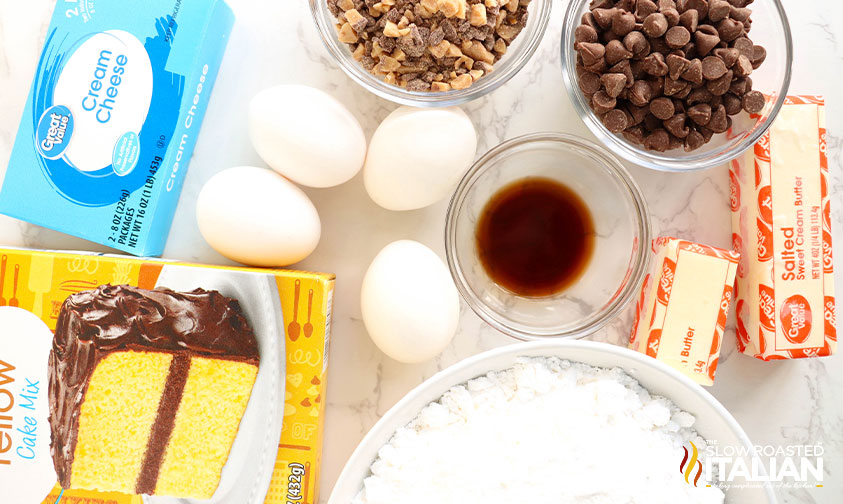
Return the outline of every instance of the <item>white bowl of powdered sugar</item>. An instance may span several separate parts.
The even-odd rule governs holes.
[[[735,476],[728,468],[735,463],[753,467],[751,441],[728,411],[708,392],[671,368],[647,356],[612,345],[583,341],[521,343],[479,354],[439,373],[412,391],[382,417],[362,441],[343,470],[330,497],[329,504],[503,503],[664,504],[776,503],[774,491]],[[744,453],[741,462],[713,460],[725,453]]]

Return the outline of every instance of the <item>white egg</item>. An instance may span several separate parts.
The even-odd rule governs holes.
[[[423,109],[408,107],[400,107],[385,118],[375,132],[370,142],[364,168],[364,180],[366,189],[372,199],[379,205],[390,210],[412,210],[428,206],[447,197],[474,160],[477,146],[477,136],[472,122],[460,108]]]
[[[249,132],[254,147],[262,159],[273,169],[296,183],[306,186],[324,188],[342,184],[356,175],[364,164],[366,150],[366,139],[360,124],[342,103],[321,90],[301,85],[281,85],[266,89],[255,95],[251,101],[249,111]]]
[[[432,250],[416,241],[402,240],[387,245],[373,260],[363,280],[361,294],[362,317],[370,337],[383,352],[395,360],[408,363],[422,362],[431,359],[443,351],[455,335],[459,319],[459,296],[446,266]]]
[[[199,230],[207,242],[218,252],[229,259],[249,265],[267,267],[285,266],[303,260],[317,247],[321,233],[321,223],[315,207],[304,192],[285,178],[268,169],[244,166],[227,169],[213,176],[203,187],[198,197],[196,211]]]

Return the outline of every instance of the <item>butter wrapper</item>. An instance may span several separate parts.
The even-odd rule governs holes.
[[[742,158],[731,162],[730,174],[733,246],[743,254],[736,285],[738,347],[744,353],[763,360],[785,359],[827,356],[835,353],[837,345],[833,277],[832,244],[824,99],[816,96],[790,96],[767,134]]]
[[[629,347],[668,364],[702,385],[713,385],[729,308],[733,293],[733,285],[740,258],[737,253],[673,238],[661,237],[653,241],[654,258],[652,269],[645,279],[637,306]]]

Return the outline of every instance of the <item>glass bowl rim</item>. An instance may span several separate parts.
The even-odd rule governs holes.
[[[520,44],[516,53],[512,54],[506,53],[514,59],[507,58],[508,66],[499,70],[496,62],[496,70],[465,89],[440,92],[415,92],[385,83],[381,78],[372,74],[351,57],[350,53],[336,37],[333,25],[325,22],[324,15],[332,17],[325,0],[308,0],[312,16],[320,39],[336,64],[357,84],[375,95],[398,104],[419,107],[446,107],[462,104],[479,98],[495,90],[506,83],[519,72],[530,60],[545,36],[553,8],[554,0],[530,0],[540,5],[541,9],[536,19],[530,18],[524,32],[528,29],[531,23],[539,23],[534,28],[533,35]]]
[[[560,51],[563,80],[569,97],[581,119],[592,133],[610,150],[616,155],[640,166],[658,171],[673,172],[690,172],[704,170],[725,164],[737,158],[758,141],[767,131],[777,116],[787,97],[792,75],[793,51],[793,41],[788,17],[780,0],[765,0],[771,3],[781,23],[784,34],[785,56],[785,71],[778,97],[770,110],[769,117],[748,134],[743,140],[729,149],[713,156],[709,153],[688,154],[682,157],[671,156],[660,153],[648,151],[634,146],[617,135],[608,131],[584,99],[583,95],[578,85],[574,59],[576,53],[572,46],[575,29],[580,17],[576,15],[589,0],[570,0],[565,15],[561,37]]]
[[[554,132],[539,132],[516,137],[498,144],[478,159],[461,179],[451,199],[446,213],[445,242],[447,264],[456,286],[462,297],[473,311],[486,323],[501,332],[519,340],[579,339],[592,334],[614,320],[627,305],[636,297],[649,266],[652,229],[648,206],[640,188],[620,161],[610,152],[606,152],[597,144],[573,135]],[[605,305],[570,328],[560,332],[557,328],[522,330],[509,323],[506,317],[497,316],[469,286],[457,255],[456,235],[457,221],[462,212],[466,197],[476,182],[494,161],[517,147],[548,142],[556,144],[568,149],[572,148],[585,151],[602,162],[606,176],[611,177],[619,184],[636,210],[638,249],[634,251],[625,280]]]

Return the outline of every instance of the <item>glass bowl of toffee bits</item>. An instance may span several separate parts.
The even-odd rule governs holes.
[[[471,308],[491,326],[518,339],[563,338],[580,338],[592,333],[613,319],[636,295],[647,266],[651,230],[646,204],[638,187],[618,160],[599,146],[573,136],[555,133],[538,133],[512,139],[494,148],[478,160],[460,182],[448,210],[446,225],[446,251],[448,264],[458,289]]]
[[[523,67],[538,47],[547,26],[553,0],[308,0],[317,28],[326,47],[341,68],[357,83],[380,97],[402,104],[424,107],[457,105],[483,96],[505,83]]]
[[[652,169],[671,171],[703,169],[723,164],[735,158],[759,140],[775,118],[785,99],[791,76],[792,40],[785,12],[779,0],[586,0],[572,0],[567,10],[561,44],[563,75],[569,94],[578,112],[588,127],[609,149],[622,158]]]

